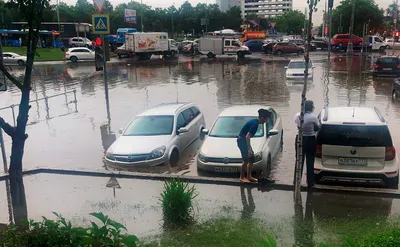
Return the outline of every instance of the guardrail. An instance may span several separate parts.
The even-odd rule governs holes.
[[[44,97],[32,100],[28,103],[31,103],[36,102],[44,100],[45,101],[46,111],[47,114],[46,117],[48,119],[50,118],[49,113],[49,105],[48,101],[51,97],[52,98],[63,95],[66,97],[66,105],[73,103],[75,104],[75,112],[77,112],[77,105],[76,90],[72,90],[74,91],[69,91],[62,93]],[[13,104],[11,105],[6,107],[0,108],[0,112],[2,110],[11,109],[13,118],[13,123],[15,127],[16,125],[16,121],[15,110],[14,108],[19,106],[19,104]],[[71,94],[72,92],[74,96],[74,100],[68,102],[67,98],[67,94]]]

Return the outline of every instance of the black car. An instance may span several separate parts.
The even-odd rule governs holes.
[[[373,66],[372,76],[400,76],[400,60],[398,56],[381,56],[383,57],[379,57]]]
[[[397,78],[393,80],[392,87],[392,96],[393,100],[399,100],[400,98],[400,78]]]
[[[277,42],[271,42],[264,44],[262,47],[262,51],[267,54],[272,54],[273,52],[273,47],[276,43],[277,45]]]
[[[315,41],[311,41],[311,44],[315,46],[316,46],[317,50],[319,47],[319,49],[324,50],[328,50],[329,46],[330,45],[326,42],[321,40],[313,40]]]

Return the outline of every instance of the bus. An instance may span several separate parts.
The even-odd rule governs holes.
[[[26,46],[26,40],[28,32],[27,30],[14,30],[0,29],[1,42],[3,46],[12,47],[17,47]],[[42,47],[53,46],[54,38],[53,33],[50,31],[44,30],[40,30],[39,32],[39,36],[40,40],[39,41]]]

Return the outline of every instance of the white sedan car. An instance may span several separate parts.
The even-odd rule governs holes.
[[[178,161],[180,154],[192,143],[200,137],[203,137],[202,131],[205,127],[205,122],[204,117],[197,106],[191,103],[173,103],[169,104],[164,104],[151,108],[140,113],[131,121],[125,129],[120,131],[121,135],[110,147],[106,152],[105,159],[106,166],[119,168],[128,167],[147,167],[165,164],[175,165]]]
[[[386,39],[384,42],[386,46],[387,49],[392,49],[394,47],[396,49],[400,49],[400,42],[397,42],[399,41],[393,43],[393,39]]]
[[[288,66],[285,67],[286,71],[286,78],[289,79],[304,79],[305,63],[305,61],[300,59],[294,59],[289,62]],[[309,79],[311,79],[313,76],[313,65],[311,61],[309,61],[308,78]]]
[[[95,58],[95,52],[87,48],[80,47],[78,48],[69,48],[65,55],[66,60],[70,60],[70,61],[75,63],[76,62],[79,60],[94,60]]]
[[[271,162],[279,152],[281,148],[283,137],[282,119],[271,107],[266,107],[258,105],[242,105],[240,106],[233,106],[226,109],[218,116],[210,130],[202,130],[208,134],[197,155],[197,165],[198,169],[211,172],[230,173],[236,173],[240,172],[240,168],[242,163],[241,154],[237,145],[237,138],[241,129],[247,121],[258,117],[258,109],[263,108],[272,112],[272,116],[264,125],[260,125],[257,132],[253,138],[251,138],[251,142],[255,155],[254,171],[260,171],[267,175],[271,168]]]
[[[8,64],[9,65],[13,64],[15,65],[17,64],[21,66],[24,66],[26,62],[27,58],[26,56],[22,56],[18,54],[10,52],[3,52],[3,58],[4,64]]]

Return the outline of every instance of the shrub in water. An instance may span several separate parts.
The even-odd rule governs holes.
[[[4,246],[10,247],[14,246],[35,247],[52,247],[56,246],[63,247],[101,247],[105,246],[122,247],[136,247],[138,240],[136,236],[132,235],[125,235],[121,233],[121,230],[126,230],[125,226],[110,219],[101,213],[92,213],[90,214],[99,220],[103,223],[99,225],[94,222],[91,222],[91,227],[88,228],[74,227],[62,217],[54,212],[57,217],[55,221],[45,218],[44,216],[42,222],[29,221],[29,228],[25,231],[21,231],[12,225],[3,235]]]
[[[194,186],[190,186],[189,184],[178,179],[173,179],[165,182],[163,191],[161,194],[161,201],[163,212],[164,223],[168,226],[174,226],[187,224],[193,220],[193,200],[198,194]]]

